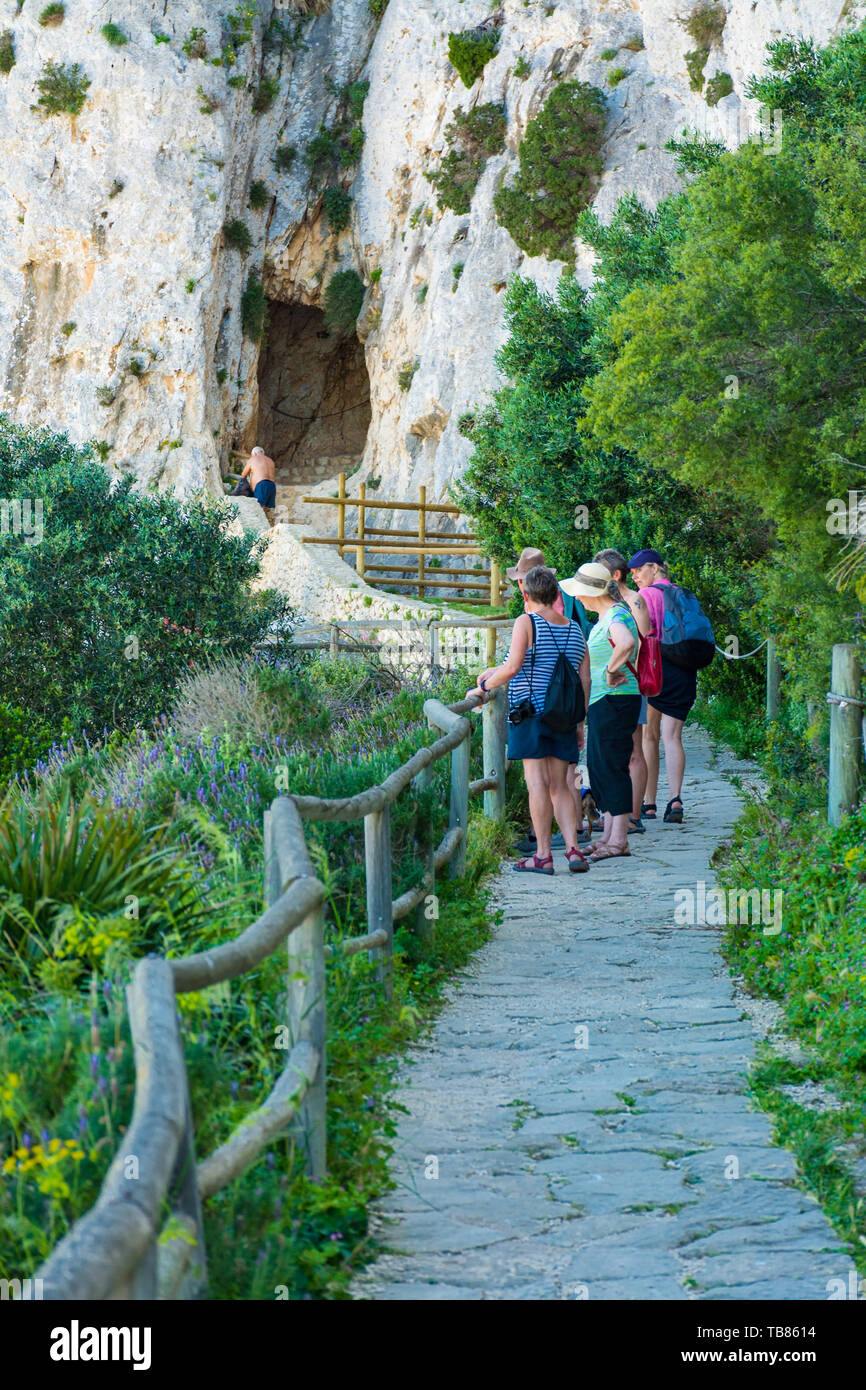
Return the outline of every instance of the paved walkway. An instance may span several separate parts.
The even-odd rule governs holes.
[[[646,835],[632,838],[633,858],[594,866],[587,876],[568,876],[559,851],[556,878],[516,875],[504,867],[497,888],[506,919],[455,986],[428,1039],[406,1059],[396,1098],[408,1113],[401,1115],[391,1169],[397,1186],[373,1215],[373,1229],[389,1251],[355,1281],[355,1297],[380,1299],[827,1299],[827,1280],[846,1276],[851,1263],[817,1203],[794,1185],[795,1166],[790,1153],[772,1144],[770,1119],[749,1106],[744,1075],[754,1052],[755,1036],[737,1001],[718,948],[718,927],[673,925],[675,889],[714,881],[708,858],[738,817],[739,799],[720,769],[737,767],[728,754],[712,769],[710,743],[700,730],[689,730],[684,826],[649,822]]]

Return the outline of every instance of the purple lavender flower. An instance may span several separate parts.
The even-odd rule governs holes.
[[[90,1057],[90,1073],[92,1078],[95,1078],[97,1074],[99,1062],[99,1053],[92,1053]]]
[[[29,1150],[31,1145],[31,1137],[28,1132],[22,1135],[21,1144],[24,1149]]]

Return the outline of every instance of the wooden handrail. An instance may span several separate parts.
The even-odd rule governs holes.
[[[61,1240],[36,1275],[43,1281],[43,1298],[57,1300],[105,1300],[128,1286],[130,1297],[154,1297],[156,1265],[154,1240],[162,1222],[164,1201],[185,1127],[186,1072],[176,1013],[174,982],[169,962],[155,957],[138,962],[127,997],[135,1060],[136,1081],[133,1117],[94,1205]]]
[[[321,883],[312,877],[296,882],[250,926],[237,937],[217,947],[183,958],[169,960],[178,994],[199,990],[218,983],[235,978],[258,965],[276,950],[287,937],[301,925],[311,911],[324,901],[325,891]]]
[[[353,498],[349,497],[339,498],[307,497],[300,499],[305,503],[335,506],[356,506],[361,504],[370,509],[377,510],[418,511],[437,512],[456,515],[462,514],[460,508],[451,504],[415,503],[378,500],[373,497]]]

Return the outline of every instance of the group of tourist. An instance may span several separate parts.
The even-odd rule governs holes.
[[[525,612],[516,620],[506,661],[483,672],[470,695],[484,695],[501,686],[509,686],[508,758],[522,761],[533,830],[529,846],[535,852],[515,864],[516,871],[554,874],[552,848],[563,847],[570,872],[586,873],[592,865],[630,855],[628,834],[645,833],[644,819],[656,819],[660,738],[664,745],[669,798],[663,814],[664,822],[679,824],[683,819],[682,785],[685,763],[681,732],[696,697],[696,670],[687,648],[708,643],[663,643],[666,585],[674,588],[662,556],[653,549],[640,550],[628,560],[616,550],[603,550],[560,583],[539,550],[527,548],[506,575],[520,586]],[[550,717],[551,696],[559,703],[573,697],[577,723],[561,732],[562,721]],[[584,818],[584,803],[598,811],[600,837],[591,850],[592,814]],[[637,670],[643,641],[657,668],[653,673]],[[590,787],[583,788],[578,766],[584,749]],[[682,590],[702,617],[691,591]],[[712,651],[699,657],[697,666],[711,659]],[[553,817],[560,835],[552,839]],[[563,667],[567,661],[577,680]],[[588,612],[598,616],[591,626]]]

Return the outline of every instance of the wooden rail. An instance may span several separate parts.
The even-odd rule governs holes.
[[[292,1125],[312,1177],[325,1174],[327,1137],[326,958],[368,951],[387,999],[393,998],[393,928],[435,890],[435,874],[447,864],[452,878],[465,872],[469,796],[484,793],[484,814],[501,822],[505,813],[505,742],[507,707],[502,688],[483,701],[483,777],[469,783],[469,712],[482,702],[471,698],[447,707],[434,698],[423,705],[428,724],[443,735],[421,749],[380,784],[348,799],[278,796],[264,816],[264,912],[237,937],[223,945],[180,959],[147,958],[137,964],[126,995],[135,1059],[135,1094],[132,1118],[94,1205],[69,1231],[37,1272],[46,1300],[198,1299],[207,1297],[207,1267],[201,1204],[247,1170],[267,1145]],[[287,1061],[270,1094],[210,1156],[196,1163],[186,1067],[175,996],[239,977],[285,945],[287,949]],[[303,821],[364,821],[368,933],[327,948],[323,942],[325,890],[313,872],[304,837]],[[451,755],[449,826],[420,884],[392,900],[390,806],[409,785],[428,786],[435,760]],[[418,925],[430,941],[433,926],[419,919]]]
[[[498,606],[502,600],[503,588],[501,569],[492,561],[489,572],[483,568],[464,571],[427,565],[428,558],[481,556],[484,552],[474,543],[478,538],[473,534],[428,531],[427,518],[430,513],[460,516],[460,508],[450,504],[427,502],[425,486],[420,487],[418,502],[401,502],[368,498],[366,484],[360,483],[358,498],[347,497],[346,476],[343,472],[338,479],[338,495],[334,498],[305,496],[303,503],[337,507],[337,536],[303,536],[304,543],[336,547],[342,559],[347,549],[354,549],[357,573],[375,588],[385,580],[367,579],[368,574],[393,574],[392,585],[416,589],[421,599],[429,588],[446,588],[470,594],[485,593],[485,598],[466,598],[466,602]],[[369,508],[377,510],[395,510],[419,513],[418,532],[367,526],[366,515]],[[400,563],[367,565],[367,553],[382,556],[394,555],[399,559],[417,556],[416,564],[409,566]],[[354,537],[346,536],[346,509],[351,506],[358,507],[358,534]],[[459,585],[439,576],[465,576]],[[489,575],[483,582],[473,579],[473,575]]]

